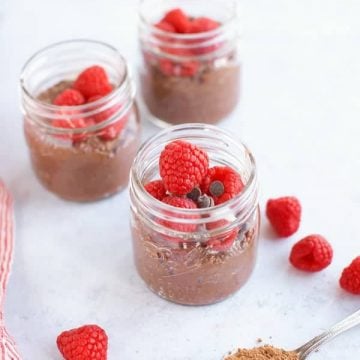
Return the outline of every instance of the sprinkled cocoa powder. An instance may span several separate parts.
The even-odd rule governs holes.
[[[232,354],[225,358],[225,360],[299,360],[299,356],[295,352],[287,351],[270,346],[266,345],[267,346],[263,346],[251,349],[239,349],[236,353]]]

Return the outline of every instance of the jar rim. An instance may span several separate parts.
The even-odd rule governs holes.
[[[135,86],[131,79],[131,73],[130,68],[125,58],[116,47],[102,41],[82,38],[74,39],[56,42],[44,47],[37,51],[26,61],[21,70],[20,79],[20,86],[25,98],[32,103],[42,107],[45,111],[49,111],[49,113],[55,113],[61,109],[65,113],[69,114],[74,113],[74,118],[79,116],[75,114],[83,113],[87,116],[91,116],[100,111],[102,111],[103,107],[129,92],[132,99],[135,99]],[[26,84],[26,71],[34,62],[44,56],[47,52],[69,44],[87,44],[104,47],[111,51],[124,65],[124,72],[121,80],[113,89],[110,93],[93,102],[80,105],[62,106],[51,104],[38,99],[28,88]],[[75,132],[78,130],[82,132],[88,130],[96,130],[110,124],[115,120],[110,118],[100,124],[90,125],[88,127],[76,129],[54,128],[61,133]],[[52,129],[51,125],[47,124],[45,127]],[[125,106],[124,112],[128,110],[129,106]],[[93,110],[88,111],[86,110],[93,107]],[[66,117],[70,118],[73,116],[69,115]]]
[[[165,213],[176,214],[176,222],[181,223],[189,223],[189,219],[193,215],[199,215],[199,219],[190,220],[198,224],[224,218],[229,212],[242,206],[250,198],[257,203],[257,181],[256,164],[255,159],[251,152],[245,144],[239,140],[233,137],[231,133],[216,126],[198,123],[189,123],[170,127],[147,139],[140,147],[134,160],[130,175],[131,177],[130,185],[136,194],[141,194],[142,200],[144,201],[143,205],[148,209],[152,204],[156,209],[157,217],[161,217]],[[226,138],[227,141],[241,145],[246,153],[249,157],[251,169],[246,183],[242,191],[233,198],[226,202],[209,208],[201,209],[189,209],[177,208],[162,202],[149,194],[145,189],[144,185],[138,175],[137,170],[141,156],[152,144],[169,134],[175,132],[180,132],[184,130],[212,131]],[[176,138],[170,140],[173,142]]]
[[[138,14],[140,20],[140,24],[146,26],[157,35],[162,36],[166,36],[171,38],[175,40],[197,40],[201,39],[205,37],[216,37],[224,32],[234,24],[237,18],[237,4],[236,0],[228,0],[228,2],[231,2],[233,10],[231,17],[227,18],[225,22],[221,23],[219,27],[213,30],[196,33],[185,34],[179,33],[174,33],[163,30],[155,26],[156,24],[152,23],[146,16],[143,9],[144,5],[148,0],[141,0],[139,9]]]

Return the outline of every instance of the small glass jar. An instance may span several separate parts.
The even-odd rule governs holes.
[[[257,175],[254,159],[249,150],[225,131],[211,125],[197,124],[189,124],[176,126],[165,130],[150,139],[142,145],[133,163],[130,176],[131,224],[135,262],[138,272],[150,289],[160,296],[173,302],[189,305],[202,305],[215,303],[225,299],[241,288],[248,279],[255,265],[259,228],[258,193]],[[245,187],[241,193],[226,203],[205,209],[185,209],[172,207],[153,198],[144,188],[144,184],[155,179],[159,178],[158,165],[160,153],[167,143],[179,139],[194,143],[208,152],[211,166],[230,166],[241,174]]]
[[[130,167],[139,145],[140,137],[140,121],[135,99],[135,88],[125,60],[115,48],[101,42],[85,40],[76,40],[58,43],[50,46],[34,54],[24,66],[21,77],[22,102],[25,135],[29,149],[33,169],[39,180],[48,190],[65,199],[75,201],[94,201],[112,195],[127,186]],[[93,65],[102,66],[107,73],[113,89],[109,94],[90,103],[78,106],[57,106],[52,104],[55,97],[72,84],[79,73]]]
[[[140,9],[140,43],[143,61],[139,70],[142,96],[151,120],[160,126],[199,122],[210,124],[216,124],[230,114],[235,108],[239,100],[240,64],[238,53],[238,36],[236,9],[236,0],[144,0]],[[195,17],[208,17],[218,21],[220,25],[217,29],[205,32],[184,34],[165,32],[154,25],[170,10],[175,8],[181,8],[188,14]]]

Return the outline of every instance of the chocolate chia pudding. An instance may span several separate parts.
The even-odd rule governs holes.
[[[258,220],[257,215],[250,229],[244,232],[240,230],[238,236],[231,248],[224,251],[216,251],[206,246],[206,243],[196,242],[180,242],[176,244],[169,244],[169,240],[147,227],[140,219],[135,217],[132,224],[132,230],[135,262],[138,272],[150,289],[160,296],[168,300],[185,305],[206,305],[221,301],[233,294],[243,286],[249,278],[255,265],[258,233]]]
[[[25,117],[25,136],[29,147],[31,160],[34,171],[41,183],[50,191],[65,199],[75,201],[92,201],[109,196],[124,188],[128,184],[129,171],[140,141],[140,128],[137,108],[134,103],[122,119],[122,130],[112,139],[104,139],[99,133],[102,129],[93,132],[86,129],[77,139],[66,136],[50,134],[45,131],[29,117]],[[41,93],[37,98],[40,102],[51,104],[57,95],[70,86],[71,81],[62,81]]]
[[[250,277],[256,262],[260,218],[258,206],[258,189],[255,162],[249,150],[225,131],[211,125],[199,124],[173,126],[163,131],[149,139],[142,145],[135,158],[130,173],[130,185],[131,225],[135,265],[140,276],[151,290],[166,300],[185,305],[205,305],[222,301],[240,289]]]
[[[152,120],[160,125],[190,123],[199,122],[209,124],[217,123],[229,115],[235,108],[239,100],[240,86],[240,62],[238,54],[238,33],[236,17],[236,1],[225,1],[215,0],[211,2],[200,0],[185,2],[178,1],[164,2],[153,0],[144,0],[140,12],[140,42],[143,58],[143,62],[140,72],[141,89],[144,102],[151,116]]]
[[[239,98],[240,82],[240,66],[230,59],[225,59],[226,65],[218,67],[212,65],[202,64],[201,67],[195,75],[186,77],[171,75],[167,75],[162,72],[158,65],[150,63],[145,63],[145,69],[141,75],[141,80],[142,92],[145,103],[150,113],[157,118],[165,121],[171,124],[176,124],[198,122],[211,124],[215,124],[226,117],[233,111],[237,104]]]

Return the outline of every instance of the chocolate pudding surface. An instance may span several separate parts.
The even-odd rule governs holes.
[[[185,305],[206,305],[222,301],[240,289],[246,282],[250,276],[255,265],[257,249],[257,243],[259,227],[258,214],[251,228],[239,236],[230,249],[223,251],[216,251],[198,242],[177,243],[167,240],[143,223],[137,215],[133,215],[132,222],[132,231],[135,263],[139,274],[151,290],[160,296],[173,302]]]
[[[149,111],[154,117],[171,124],[191,123],[196,122],[211,124],[215,124],[230,114],[235,108],[238,101],[240,89],[240,65],[230,63],[219,67],[207,65],[202,67],[194,76],[183,76],[165,75],[156,64],[145,64],[146,68],[141,75],[142,93],[144,101]]]
[[[36,175],[45,188],[65,199],[73,201],[92,201],[109,196],[124,188],[128,182],[130,168],[140,142],[140,136],[139,119],[136,104],[129,111],[127,124],[116,139],[104,141],[95,134],[90,134],[80,141],[75,141],[46,133],[32,120],[25,118],[25,135],[30,151],[32,166]],[[40,94],[37,99],[46,103],[51,103],[56,96],[70,85],[71,81],[62,81]]]

